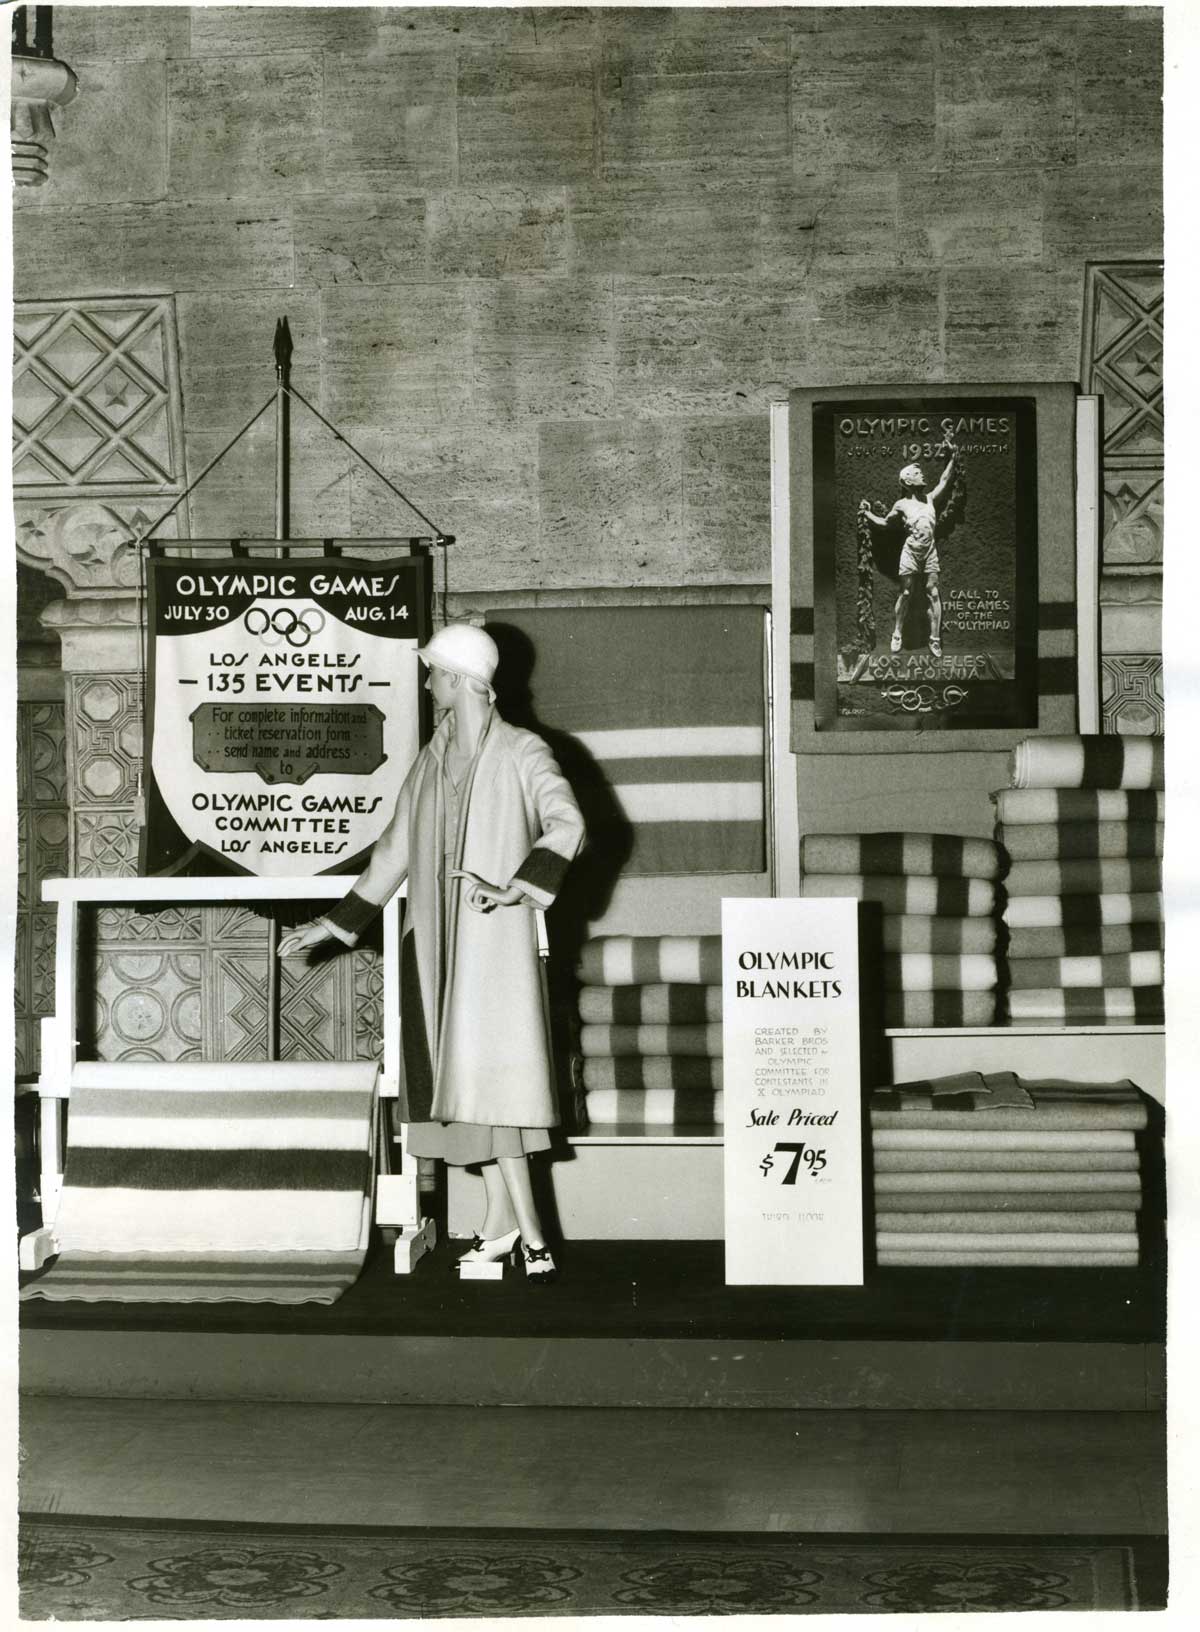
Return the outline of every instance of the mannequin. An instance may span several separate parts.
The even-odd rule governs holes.
[[[353,946],[364,926],[407,877],[410,895],[400,954],[409,1154],[482,1167],[487,1205],[479,1232],[460,1264],[519,1256],[531,1284],[550,1285],[557,1273],[534,1202],[527,1155],[549,1146],[548,1129],[556,1123],[550,1046],[532,908],[550,906],[584,835],[580,811],[545,742],[499,718],[492,683],[499,652],[485,631],[460,622],[443,627],[420,653],[439,723],[405,779],[392,820],[375,845],[367,868],[334,911],[282,939],[279,956],[291,956],[334,937]]]

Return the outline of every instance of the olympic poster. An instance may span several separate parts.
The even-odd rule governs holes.
[[[420,744],[420,680],[417,648],[428,636],[429,558],[416,556],[370,561],[328,556],[282,559],[243,557],[160,559],[149,562],[149,684],[145,779],[147,802],[142,871],[152,874],[196,865],[197,856],[224,870],[274,876],[355,870],[390,818],[398,790]]]

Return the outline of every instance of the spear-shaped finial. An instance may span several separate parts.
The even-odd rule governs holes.
[[[286,380],[289,374],[293,347],[288,320],[285,315],[277,321],[274,337],[274,353],[277,379]]]

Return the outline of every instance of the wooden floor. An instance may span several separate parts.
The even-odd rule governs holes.
[[[1163,1423],[1156,1413],[628,1410],[220,1403],[32,1397],[23,1400],[21,1505],[24,1510],[119,1516],[318,1523],[784,1531],[830,1534],[1153,1535],[1165,1532]]]

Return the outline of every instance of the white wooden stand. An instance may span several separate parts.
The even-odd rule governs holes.
[[[55,1013],[41,1022],[41,1072],[36,1086],[40,1097],[40,1188],[43,1225],[20,1239],[19,1260],[22,1270],[36,1270],[59,1250],[54,1228],[62,1188],[64,1163],[63,1108],[70,1095],[77,1050],[76,992],[79,908],[82,904],[217,903],[264,901],[328,901],[342,898],[348,881],[339,877],[247,878],[129,878],[51,879],[43,882],[43,898],[58,905],[55,963]],[[397,1274],[407,1274],[436,1241],[434,1221],[421,1215],[415,1160],[379,1175],[376,1191],[376,1223],[398,1231],[394,1264]],[[383,908],[383,1046],[378,1085],[379,1101],[399,1097],[401,1078],[399,976],[399,893]],[[380,1144],[385,1168],[390,1168],[393,1149]]]

